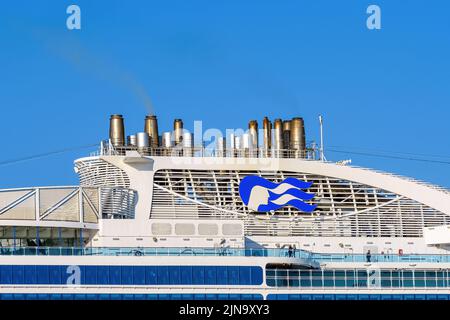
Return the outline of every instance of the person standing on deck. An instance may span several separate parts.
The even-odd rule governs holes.
[[[370,250],[368,250],[366,256],[367,262],[370,263],[371,261],[371,254]]]

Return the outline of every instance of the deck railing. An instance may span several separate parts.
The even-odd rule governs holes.
[[[307,251],[296,249],[262,248],[264,249],[254,248],[159,248],[125,247],[118,248],[108,247],[86,247],[82,248],[78,247],[0,247],[0,255],[39,255],[62,256],[82,255],[91,256],[229,256],[272,257],[298,258],[317,263],[334,262],[375,263],[450,263],[450,255],[414,254],[397,255],[391,254],[372,254],[368,256],[364,254],[332,254],[312,253]]]

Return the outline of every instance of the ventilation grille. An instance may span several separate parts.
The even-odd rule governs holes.
[[[130,189],[117,187],[118,188],[101,188],[102,218],[107,219],[133,219],[135,216],[136,192]]]
[[[130,184],[130,180],[126,173],[122,170],[107,162],[101,159],[88,159],[90,160],[77,161],[75,164],[79,178],[80,182],[80,186],[107,187],[120,187],[129,188]]]

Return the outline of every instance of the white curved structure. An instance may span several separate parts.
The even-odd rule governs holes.
[[[177,147],[170,143],[164,148],[119,145],[126,140],[119,136],[112,139],[118,146],[102,142],[100,154],[75,160],[75,171],[80,177],[80,186],[0,190],[0,298],[30,297],[38,293],[46,297],[62,298],[70,293],[72,281],[78,285],[83,298],[141,297],[157,299],[208,294],[219,299],[275,299],[313,297],[329,298],[344,293],[348,299],[368,296],[417,297],[421,296],[450,298],[450,194],[448,190],[410,179],[368,169],[311,159],[306,150],[261,149],[249,149],[250,145],[227,150],[223,142],[218,151],[194,148],[191,139]],[[241,197],[239,189],[242,178],[254,176],[276,185],[288,178],[313,184],[305,192],[315,196],[305,202],[316,207],[312,213],[303,212],[287,202],[298,199],[292,187],[260,188],[267,201],[250,199],[246,206]],[[270,197],[272,204],[287,204],[280,208],[258,213],[261,204],[267,205]],[[123,133],[119,123],[119,129],[111,131],[113,135]],[[122,116],[114,115],[115,121]]]

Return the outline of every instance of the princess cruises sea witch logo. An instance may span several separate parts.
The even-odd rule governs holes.
[[[318,204],[312,205],[304,202],[314,198],[314,194],[305,192],[301,189],[307,189],[311,187],[312,183],[293,178],[287,178],[280,183],[275,183],[258,176],[248,176],[241,180],[239,187],[240,196],[245,205],[251,210],[261,212],[267,212],[276,210],[286,205],[290,205],[301,211],[309,213],[314,211]]]

